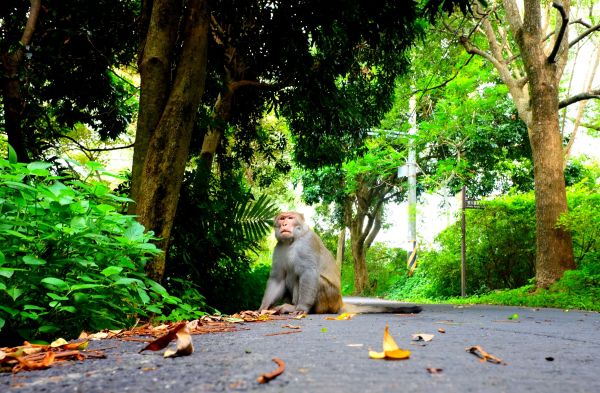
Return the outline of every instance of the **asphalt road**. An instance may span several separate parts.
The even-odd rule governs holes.
[[[423,305],[424,311],[417,315],[374,314],[357,316],[347,321],[325,320],[323,315],[312,315],[303,320],[275,321],[242,324],[239,331],[192,336],[196,350],[191,356],[169,359],[162,358],[162,351],[137,353],[144,343],[118,340],[102,340],[91,343],[90,348],[105,348],[107,359],[65,362],[46,370],[0,375],[0,392],[209,392],[232,391],[273,392],[484,392],[600,392],[600,314],[589,312],[488,306],[456,307],[444,305]],[[383,332],[386,324],[399,346],[411,351],[410,359],[393,361],[369,359],[368,348],[381,352]],[[273,356],[285,361],[285,370],[280,376],[266,384],[256,382],[257,376],[277,369]],[[464,349],[477,345],[507,364],[484,362]],[[411,340],[414,333],[429,333],[435,335],[431,342],[419,342]],[[292,330],[281,327],[287,323],[303,327],[296,333],[271,335]],[[428,373],[427,368],[442,369],[436,374]],[[508,319],[518,313],[518,319]]]

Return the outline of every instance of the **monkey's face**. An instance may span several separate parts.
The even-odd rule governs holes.
[[[291,240],[295,238],[296,233],[300,231],[302,224],[300,221],[301,219],[298,215],[290,213],[282,213],[276,218],[275,223],[275,235],[278,240]]]

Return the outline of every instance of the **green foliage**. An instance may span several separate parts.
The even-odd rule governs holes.
[[[78,0],[46,0],[42,5],[31,44],[25,47],[21,67],[18,71],[18,78],[21,83],[20,96],[19,130],[24,134],[16,136],[21,138],[31,159],[43,157],[50,144],[57,143],[58,134],[69,132],[79,122],[98,132],[102,139],[116,137],[125,131],[136,109],[136,105],[130,98],[136,94],[136,87],[115,74],[114,69],[131,64],[137,53],[138,37],[132,33],[140,7],[140,0],[99,0],[82,7]],[[31,3],[18,0],[2,0],[0,7],[0,54],[5,55],[12,53],[19,44]],[[0,112],[0,121],[4,122],[7,108]],[[25,153],[14,146],[20,155]],[[22,161],[26,161],[26,157],[18,157]]]
[[[16,334],[28,339],[50,337],[57,334],[74,337],[83,329],[94,331],[107,328],[120,328],[132,325],[137,318],[148,318],[155,312],[168,319],[168,311],[172,309],[174,317],[196,315],[192,309],[187,315],[181,307],[181,300],[172,296],[160,285],[144,276],[144,265],[148,259],[160,252],[150,241],[153,236],[131,217],[118,213],[119,204],[130,200],[113,194],[103,183],[86,183],[75,179],[55,176],[50,171],[51,163],[33,162],[27,165],[0,160],[0,328],[3,334]]]
[[[569,212],[561,217],[558,224],[569,230],[572,234],[578,270],[567,271],[562,278],[548,289],[536,289],[532,283],[535,243],[535,231],[534,224],[535,214],[533,197],[531,193],[500,198],[485,203],[485,210],[467,210],[467,294],[475,295],[464,299],[452,298],[460,295],[460,228],[457,223],[443,231],[436,239],[437,245],[434,249],[420,251],[418,265],[414,277],[396,286],[390,293],[391,298],[420,300],[424,299],[449,301],[459,303],[486,303],[543,307],[577,308],[598,311],[597,299],[600,294],[600,198],[597,184],[584,177],[578,184],[568,190]],[[597,173],[591,170],[590,175],[597,179]]]
[[[252,259],[248,251],[259,251],[263,240],[271,230],[273,217],[278,213],[278,209],[266,195],[254,198],[239,171],[224,171],[219,178],[211,176],[208,180],[200,169],[187,173],[182,187],[165,276],[168,289],[179,295],[179,288],[170,284],[172,279],[179,279],[193,283],[211,306],[225,313],[258,308],[268,273],[262,266],[252,266]]]

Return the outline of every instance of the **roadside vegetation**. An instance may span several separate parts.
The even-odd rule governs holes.
[[[566,11],[560,2],[527,1],[526,24],[512,1],[428,0],[410,2],[357,0],[348,1],[218,0],[169,1],[107,0],[82,8],[77,0],[30,1],[6,0],[0,9],[0,168],[0,338],[47,340],[59,334],[72,337],[81,331],[121,328],[141,323],[195,319],[207,313],[230,313],[258,308],[270,269],[272,220],[279,211],[316,210],[314,226],[341,265],[343,293],[419,302],[475,302],[600,310],[600,170],[593,158],[574,155],[579,137],[597,138],[600,122],[597,85],[600,61],[598,5],[588,1],[575,2]],[[407,252],[377,242],[378,233],[395,218],[385,216],[386,205],[417,199],[426,193],[456,194],[462,190],[468,199],[481,200],[483,209],[467,211],[467,298],[460,298],[460,227],[457,222],[439,233],[434,244],[419,247],[416,271],[408,277],[406,266]],[[535,45],[523,39],[522,25],[549,27],[532,35]],[[118,163],[119,175],[103,170]],[[528,53],[544,42],[544,52]]]

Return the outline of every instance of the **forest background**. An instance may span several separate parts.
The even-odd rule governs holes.
[[[82,7],[78,0],[8,0],[0,6],[1,67],[0,144],[7,157],[0,164],[0,327],[3,340],[39,339],[131,325],[138,319],[169,320],[193,319],[216,310],[226,313],[258,307],[270,266],[270,228],[275,213],[308,205],[316,207],[316,230],[336,256],[342,272],[342,292],[421,302],[482,302],[597,310],[600,284],[600,168],[596,158],[572,155],[572,147],[582,133],[594,137],[600,126],[598,105],[599,9],[593,1],[562,2],[434,0],[401,4],[391,1],[302,1],[104,0]],[[467,198],[480,200],[481,209],[466,209],[467,298],[461,298],[460,219],[445,228],[430,245],[420,245],[415,273],[407,271],[407,251],[375,241],[381,229],[398,219],[385,214],[385,206],[409,199],[410,183],[397,170],[408,162],[418,166],[417,195],[454,195],[465,187]],[[132,158],[121,173],[108,172],[116,159]]]

